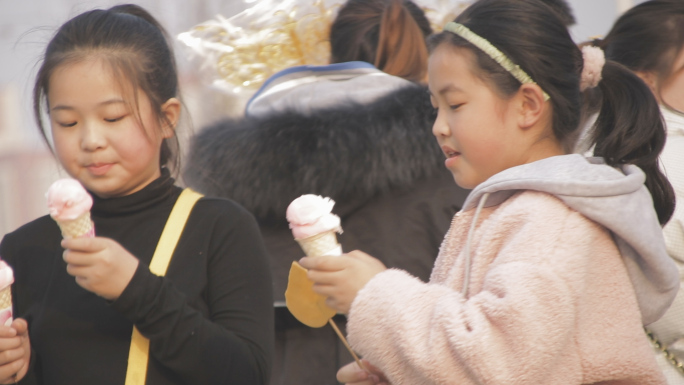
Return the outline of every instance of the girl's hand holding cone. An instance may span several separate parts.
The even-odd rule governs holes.
[[[372,277],[387,268],[378,260],[357,250],[343,256],[341,247],[337,241],[336,232],[342,233],[340,218],[331,212],[335,202],[330,198],[309,194],[296,198],[287,208],[287,217],[295,239],[305,252],[307,256],[292,264],[285,294],[287,307],[299,321],[311,327],[322,327],[328,322],[355,360],[354,366],[364,371],[366,367],[355,353],[332,318],[336,311],[347,314],[355,295]],[[362,375],[366,379],[370,378],[371,383],[379,383],[379,376],[368,371],[368,376]]]
[[[358,292],[373,276],[387,269],[383,263],[367,254],[357,250],[339,257],[322,256],[318,257],[304,257],[299,262],[301,266],[308,270],[307,277],[314,282],[313,288],[315,292],[327,297],[326,304],[333,309],[344,314],[348,313],[352,303]]]
[[[61,244],[65,249],[63,258],[67,265],[67,272],[76,278],[76,282],[82,287],[108,300],[114,300],[118,298],[131,280],[137,268],[139,262],[137,258],[131,254],[118,243],[112,239],[100,237],[80,238],[64,239]]]
[[[111,239],[95,236],[93,223],[90,219],[90,212],[93,202],[92,198],[82,185],[76,179],[59,179],[51,185],[46,195],[51,217],[58,223],[64,237],[61,245],[64,249],[63,258],[67,265],[67,272],[75,278],[78,285],[108,300],[114,300],[118,298],[131,280],[139,263],[138,259],[126,250],[118,243]]]
[[[308,258],[318,258],[325,255],[338,256],[342,254],[342,249],[337,240],[337,232],[341,233],[340,218],[331,212],[335,203],[332,199],[307,193],[292,201],[287,210],[286,216],[293,233],[293,237],[304,251]],[[317,328],[323,326],[330,321],[335,314],[335,310],[325,305],[326,298],[313,290],[313,282],[307,278],[307,271],[298,262],[293,262],[291,268],[288,279],[288,284],[285,294],[286,304],[291,313],[301,322],[308,326]]]
[[[19,318],[14,320],[10,326],[0,325],[0,384],[15,384],[25,376],[28,371],[31,351],[28,332],[28,323],[23,319]]]

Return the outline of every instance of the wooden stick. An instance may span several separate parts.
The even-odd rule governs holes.
[[[350,345],[348,343],[345,337],[339,329],[335,322],[334,322],[332,318],[329,318],[329,323],[332,327],[347,349],[348,350],[355,360],[357,364],[361,369],[366,370],[365,366],[363,365],[358,357],[352,349]]]

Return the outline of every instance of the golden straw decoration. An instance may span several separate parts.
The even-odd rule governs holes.
[[[301,65],[328,65],[330,54],[329,30],[339,8],[346,0],[259,0],[250,8],[230,18],[219,15],[180,34],[178,38],[185,47],[190,60],[198,65],[200,73],[213,85],[229,93],[255,92],[271,75],[284,69]],[[443,25],[461,13],[473,0],[413,0],[423,9],[435,32],[441,31]]]

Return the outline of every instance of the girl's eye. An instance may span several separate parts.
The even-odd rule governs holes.
[[[67,123],[57,122],[58,125],[62,127],[72,127],[76,125],[77,123],[78,122],[73,122]]]
[[[106,118],[104,119],[106,122],[113,123],[122,120],[127,115],[123,115],[115,118]]]
[[[451,105],[449,106],[451,110],[456,110],[464,104],[462,102],[461,104]]]

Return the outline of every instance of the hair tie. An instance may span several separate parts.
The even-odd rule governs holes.
[[[581,75],[580,88],[582,92],[589,88],[595,88],[602,79],[602,71],[605,64],[605,54],[601,48],[593,46],[585,46],[582,48],[583,62],[584,62]]]

